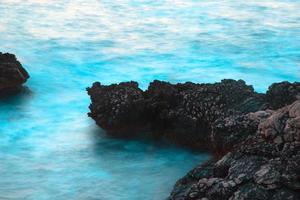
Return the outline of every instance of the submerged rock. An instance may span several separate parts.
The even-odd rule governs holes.
[[[15,55],[7,53],[4,53],[4,54],[0,52],[0,93],[4,93],[20,89],[23,83],[25,83],[29,77],[28,73],[27,72],[22,66],[20,62],[16,59]]]
[[[292,104],[276,111],[271,114],[266,118],[260,119],[259,125],[255,135],[252,135],[239,144],[233,151],[227,154],[218,161],[210,165],[210,173],[205,169],[200,166],[193,170],[176,184],[168,200],[186,200],[199,199],[222,200],[228,199],[233,200],[243,199],[248,200],[258,199],[262,200],[281,199],[289,199],[293,200],[300,199],[300,105],[300,101],[297,101]],[[197,176],[202,173],[210,175],[208,176]],[[191,179],[188,177],[198,177]]]

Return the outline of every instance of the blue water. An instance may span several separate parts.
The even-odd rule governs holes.
[[[175,0],[152,1],[148,0],[74,0],[63,0],[55,2],[50,0],[0,0],[0,52],[13,52],[28,70],[32,77],[26,84],[32,92],[25,92],[16,97],[0,100],[0,199],[61,200],[69,199],[132,200],[159,200],[167,196],[176,180],[197,164],[207,160],[209,156],[205,153],[196,153],[165,144],[139,140],[126,141],[109,137],[87,117],[89,101],[85,88],[97,80],[106,84],[135,79],[145,89],[149,82],[155,78],[175,82],[193,81],[198,82],[213,82],[226,78],[243,79],[254,86],[257,91],[264,92],[270,83],[284,80],[295,81],[300,80],[300,0],[243,1]]]

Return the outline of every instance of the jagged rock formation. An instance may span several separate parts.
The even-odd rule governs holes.
[[[16,59],[15,55],[7,53],[4,53],[4,54],[0,52],[0,93],[4,93],[12,91],[19,89],[22,85],[22,84],[26,82],[29,77],[28,73],[27,72],[22,66],[20,62]]]
[[[207,142],[210,138],[211,126],[216,120],[222,117],[230,116],[234,113],[247,113],[251,111],[257,111],[265,106],[265,99],[264,95],[256,93],[251,86],[246,85],[244,81],[224,80],[222,82],[213,84],[196,84],[192,83],[178,84],[171,84],[167,82],[157,81],[151,82],[148,89],[144,92],[138,88],[137,82],[129,82],[104,86],[99,83],[94,83],[92,87],[87,89],[92,101],[89,116],[93,118],[99,126],[114,134],[134,133],[143,130],[147,130],[157,137],[165,138],[174,142],[198,148],[206,148]]]
[[[273,111],[269,110],[263,111],[258,111],[254,113],[252,112],[247,114],[233,115],[225,118],[221,117],[212,124],[212,129],[210,135],[210,142],[212,146],[213,153],[218,156],[219,155],[223,156],[225,152],[228,152],[233,149],[243,141],[247,139],[249,135],[253,135],[256,133],[259,123],[271,115]]]
[[[260,121],[256,134],[251,136],[238,145],[232,152],[228,153],[217,162],[211,161],[207,164],[197,167],[176,183],[176,184],[168,200],[190,200],[194,199],[211,200],[226,200],[224,199],[237,200],[241,199],[248,200],[253,200],[257,199],[264,200],[281,200],[286,199],[295,200],[300,199],[300,101],[297,101],[292,104],[274,112],[265,113],[263,118],[259,117],[262,113],[256,113],[257,121]]]
[[[269,107],[272,109],[277,109],[290,104],[298,99],[300,99],[300,82],[291,83],[286,81],[278,83],[276,83],[272,84],[266,94],[267,101],[269,102]]]
[[[213,160],[192,170],[183,178],[177,182],[168,200],[227,200],[251,199],[268,200],[290,199],[294,200],[299,199],[300,185],[300,91],[298,82],[293,83],[283,82],[271,85],[266,94],[257,94],[251,86],[246,85],[244,81],[224,80],[219,83],[211,84],[197,84],[191,83],[175,84],[159,81],[152,82],[146,91],[139,90],[137,82],[129,82],[104,86],[99,83],[94,83],[92,87],[87,89],[92,101],[89,114],[96,122],[100,126],[112,134],[128,134],[137,132],[142,134],[146,131],[157,137],[198,149],[206,148],[212,150],[215,156]],[[273,110],[283,106],[287,106],[275,111]]]
[[[130,130],[134,130],[140,128],[139,124],[143,123],[144,118],[143,115],[144,106],[143,91],[138,88],[138,84],[134,82],[130,82],[110,85],[111,86],[104,86],[97,82],[93,84],[92,88],[88,88],[88,93],[91,97],[92,104],[90,106],[90,111],[89,116],[93,118],[99,126],[111,132],[121,132],[125,133]]]

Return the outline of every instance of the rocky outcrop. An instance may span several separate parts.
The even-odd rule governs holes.
[[[208,164],[196,168],[189,173],[182,179],[177,182],[168,200],[189,200],[196,199],[223,200],[228,199],[233,200],[237,200],[241,199],[248,200],[258,199],[263,200],[272,200],[289,199],[293,200],[300,199],[300,101],[297,101],[292,104],[276,111],[265,113],[263,118],[261,118],[261,113],[257,113],[253,116],[255,121],[260,121],[255,135],[251,135],[237,146],[229,153],[216,162],[212,161]]]
[[[137,82],[129,82],[104,86],[99,83],[94,83],[92,87],[87,89],[92,101],[89,114],[96,122],[100,126],[112,134],[144,133],[148,132],[157,137],[198,149],[208,148],[215,154],[214,159],[202,165],[198,166],[177,182],[168,200],[248,200],[256,199],[261,200],[300,199],[300,117],[299,82],[292,83],[284,82],[272,85],[265,95],[256,93],[251,86],[246,85],[244,81],[224,80],[214,84],[196,84],[192,83],[176,84],[171,84],[167,82],[155,81],[151,83],[146,91],[139,90]]]
[[[124,134],[128,132],[133,130],[137,130],[144,122],[144,118],[143,114],[144,106],[143,91],[138,88],[138,84],[135,82],[131,82],[109,85],[111,86],[104,86],[97,82],[93,84],[92,88],[88,88],[88,93],[91,97],[92,104],[90,106],[90,111],[89,116],[93,118],[99,126],[111,132],[117,133],[121,132]]]
[[[226,152],[228,152],[233,149],[243,141],[247,139],[250,136],[255,134],[258,128],[259,123],[271,115],[273,111],[269,110],[263,111],[258,111],[254,113],[252,112],[247,114],[233,115],[225,118],[221,117],[212,124],[212,129],[210,135],[210,143],[213,148],[212,148],[214,155],[218,156],[221,155],[221,156]]]
[[[224,80],[219,83],[211,84],[196,84],[192,83],[176,84],[160,81],[153,81],[145,92],[138,88],[138,84],[134,82],[115,84],[108,86],[104,86],[99,83],[94,83],[92,87],[87,89],[92,101],[89,116],[93,118],[99,126],[114,134],[135,133],[141,130],[150,131],[154,136],[166,139],[184,145],[197,148],[207,148],[208,140],[210,140],[211,126],[217,119],[233,115],[233,113],[238,114],[246,113],[264,108],[265,104],[265,96],[261,94],[256,93],[252,87],[247,85],[241,80],[237,81],[233,80]]]
[[[0,93],[4,93],[12,91],[17,90],[22,86],[22,84],[26,82],[29,77],[28,73],[27,72],[13,54],[5,53],[4,54],[0,52]]]
[[[298,99],[300,95],[300,87],[298,82],[292,83],[286,82],[276,83],[270,86],[266,94],[260,94],[255,92],[252,86],[246,85],[243,80],[236,81],[227,79],[218,83],[210,84],[197,84],[189,82],[181,84],[171,84],[167,82],[154,80],[145,91],[140,90],[137,82],[128,82],[106,86],[99,83],[94,83],[92,87],[87,89],[92,101],[89,116],[93,118],[99,126],[103,128],[112,134],[125,136],[148,132],[153,136],[184,145],[195,148],[211,148],[220,155],[232,149],[234,144],[241,142],[256,131],[259,121],[251,115],[244,115],[249,113],[261,110],[272,109],[284,106]],[[257,114],[262,118],[268,116],[268,111],[263,111]]]
[[[288,105],[297,100],[300,100],[300,82],[296,82],[292,83],[285,81],[284,82],[276,83],[272,84],[269,88],[266,94],[266,97],[269,104],[269,107],[272,109],[277,109],[282,107]]]

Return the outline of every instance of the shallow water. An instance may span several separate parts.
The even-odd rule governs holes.
[[[244,79],[258,91],[264,92],[270,83],[284,80],[295,81],[300,80],[300,1],[296,0],[241,1],[175,0],[152,1],[146,0],[101,0],[78,0],[74,1],[64,0],[55,3],[49,0],[0,0],[0,51],[14,53],[32,75],[27,85],[32,92],[25,92],[16,97],[0,100],[0,199],[59,199],[94,199],[107,200],[140,199],[151,200],[162,199],[167,196],[176,180],[197,164],[207,160],[209,156],[204,153],[196,153],[165,144],[139,140],[126,141],[109,137],[87,117],[89,101],[85,88],[97,80],[105,84],[129,80],[137,80],[144,89],[153,78],[177,82],[191,81],[198,82],[214,82],[225,78]]]

